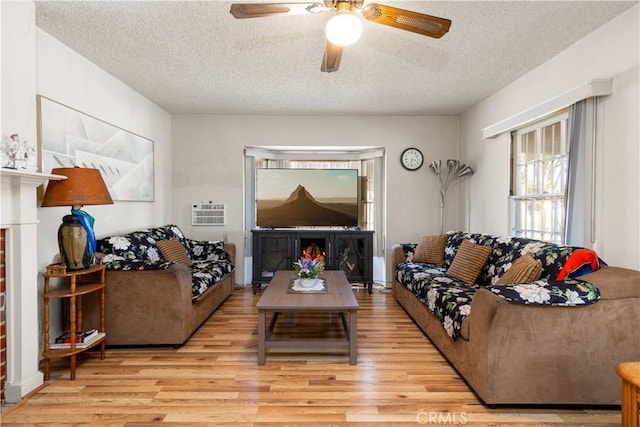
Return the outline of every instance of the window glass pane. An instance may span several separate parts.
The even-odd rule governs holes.
[[[533,131],[522,135],[521,140],[522,141],[521,148],[520,158],[518,159],[518,163],[529,163],[535,161],[536,157],[535,138],[535,131]]]
[[[567,169],[567,161],[566,157],[561,157],[544,162],[542,167],[543,173],[542,192],[546,194],[563,195],[566,187]]]
[[[542,128],[541,137],[541,151],[542,149],[541,158],[544,159],[550,159],[555,157],[561,154],[560,134],[561,128],[560,121],[551,125]]]
[[[562,228],[564,227],[565,219],[565,212],[566,212],[565,208],[566,202],[565,204],[566,199],[564,197],[557,199],[556,212],[556,218],[558,222]]]
[[[524,228],[524,224],[521,222],[524,221],[526,217],[524,209],[524,205],[523,200],[514,200],[514,213],[515,211],[514,220],[514,228],[516,229],[520,229]]]
[[[549,193],[559,195],[564,193],[566,172],[566,168],[562,166],[566,163],[565,158],[561,157],[555,159],[551,161],[553,165],[553,172],[552,176],[551,185],[549,189]]]
[[[523,167],[519,167],[516,171],[515,178],[515,183],[514,194],[520,195],[524,194],[526,186],[526,179],[525,170]]]
[[[536,168],[535,164],[528,164],[523,167],[524,176],[523,179],[523,186],[521,194],[526,195],[531,195],[537,193],[536,182],[535,175],[536,177]]]
[[[547,199],[542,201],[541,224],[540,228],[541,230],[549,232],[549,236],[553,233],[555,224],[556,211],[555,208],[556,204],[554,199]]]

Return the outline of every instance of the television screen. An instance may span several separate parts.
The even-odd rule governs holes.
[[[294,227],[329,226],[352,227],[358,226],[358,171],[354,169],[258,169],[256,176],[256,226],[261,227]]]

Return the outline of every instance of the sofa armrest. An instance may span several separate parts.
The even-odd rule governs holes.
[[[229,255],[230,261],[233,265],[235,265],[236,251],[236,247],[234,243],[225,241],[224,244],[224,248],[225,252]]]
[[[594,304],[582,306],[552,307],[540,305],[516,304],[503,300],[486,289],[479,289],[474,296],[469,317],[470,329],[469,335],[470,351],[464,353],[464,359],[456,362],[465,366],[465,378],[487,403],[516,403],[527,401],[534,403],[544,403],[550,400],[559,403],[614,404],[618,398],[619,380],[615,374],[615,366],[623,360],[637,360],[640,355],[636,333],[640,312],[639,298],[635,297],[601,300]],[[560,378],[568,378],[583,385],[578,397],[575,390]],[[483,371],[487,374],[482,377],[475,375],[475,371]],[[529,386],[535,393],[527,392],[525,386]]]
[[[578,280],[587,282],[596,286],[600,292],[601,299],[607,300],[634,297],[640,299],[640,271],[623,268],[622,267],[608,266],[605,265],[596,271],[576,278]]]
[[[106,274],[106,322],[107,344],[124,345],[133,345],[143,343],[152,343],[160,345],[173,345],[182,344],[184,337],[190,334],[190,318],[193,310],[191,272],[187,266],[177,263],[172,263],[167,270],[108,270]],[[96,327],[99,323],[99,298],[93,298],[96,293],[83,297],[83,309],[87,326]]]
[[[402,244],[394,244],[391,249],[392,253],[392,265],[394,274],[395,276],[395,269],[398,264],[404,262],[406,262],[406,255],[403,248]]]

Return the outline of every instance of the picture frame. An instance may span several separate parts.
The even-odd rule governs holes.
[[[49,174],[53,168],[76,167],[96,168],[100,171],[111,196],[114,201],[154,201],[154,141],[126,130],[41,95],[37,95],[38,128],[38,143],[40,155],[40,172]]]

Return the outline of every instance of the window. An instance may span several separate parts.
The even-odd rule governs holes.
[[[563,243],[565,231],[566,195],[568,168],[568,110],[563,110],[552,116],[512,132],[511,151],[511,203],[512,235],[519,237],[525,237],[557,243]]]
[[[380,147],[294,147],[272,146],[253,147],[247,146],[245,150],[245,229],[250,230],[256,227],[256,205],[255,196],[256,170],[263,168],[335,168],[358,169],[359,173],[360,186],[359,227],[364,230],[374,230],[373,254],[384,262],[385,235],[386,237],[384,215],[385,211],[384,182],[384,149]],[[245,244],[251,245],[250,236]]]

